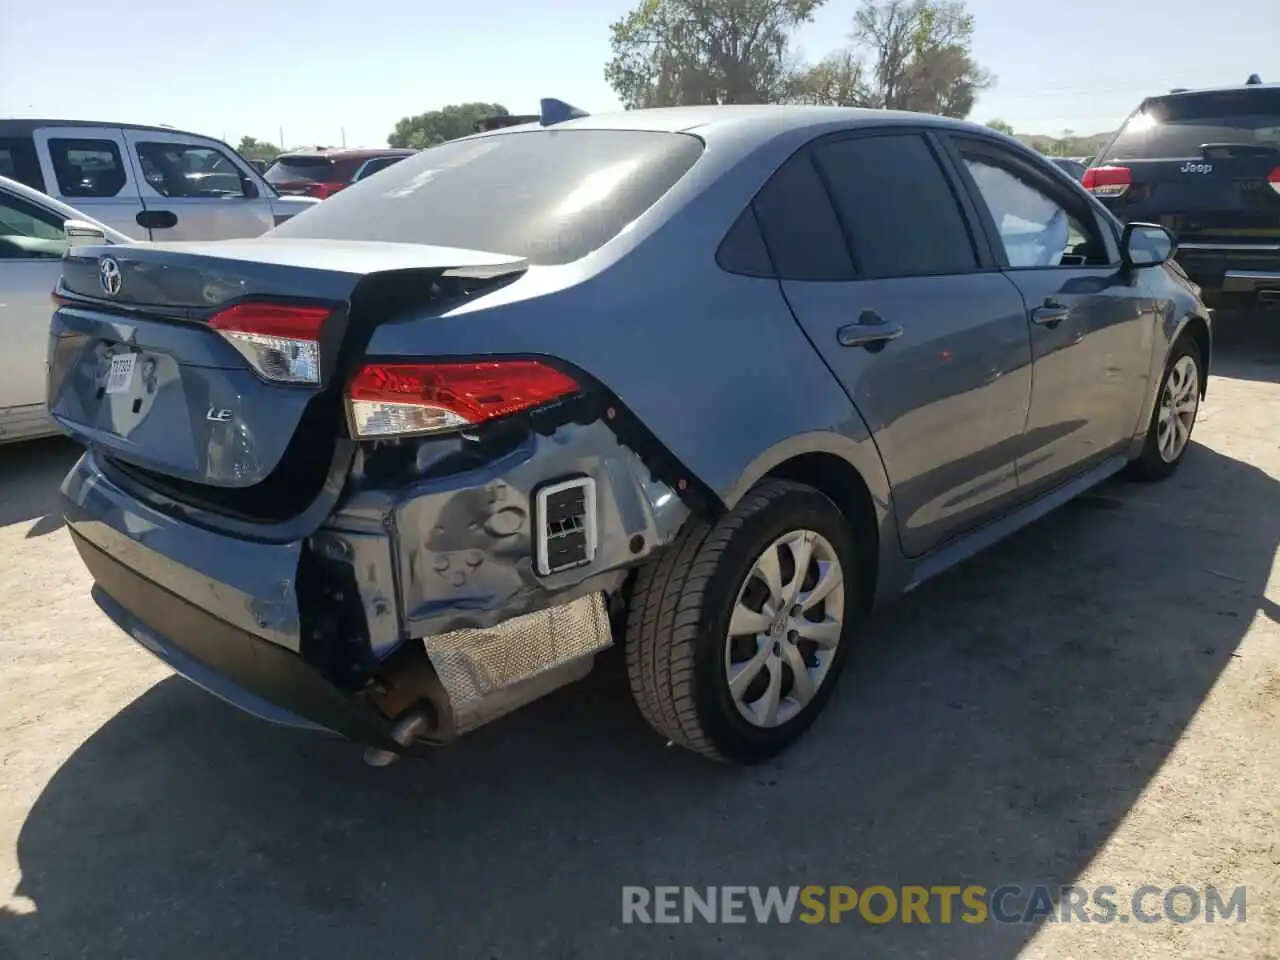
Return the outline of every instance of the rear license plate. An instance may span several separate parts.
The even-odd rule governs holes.
[[[105,389],[106,394],[115,394],[127,391],[131,386],[134,369],[136,362],[136,355],[131,353],[116,356],[112,358]]]

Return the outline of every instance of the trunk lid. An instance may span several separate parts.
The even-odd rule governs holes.
[[[276,475],[328,467],[341,427],[341,388],[349,356],[359,349],[379,310],[430,299],[440,285],[518,274],[526,262],[506,255],[409,244],[266,238],[248,240],[72,248],[64,260],[49,356],[48,402],[52,416],[68,432],[120,462],[182,485],[244,492]],[[322,316],[300,370],[314,371],[313,382],[279,381],[279,366],[257,365],[239,337],[259,337],[216,329],[225,319],[262,304]],[[268,330],[263,343],[292,345]]]

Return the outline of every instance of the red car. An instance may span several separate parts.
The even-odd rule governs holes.
[[[299,195],[325,199],[349,185],[367,177],[414,154],[416,150],[393,148],[364,149],[318,148],[312,151],[299,151],[279,155],[264,174],[266,180],[282,195]]]

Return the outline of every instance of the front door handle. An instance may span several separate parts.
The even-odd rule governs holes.
[[[872,310],[867,310],[860,316],[858,321],[841,327],[837,332],[838,343],[843,347],[863,347],[873,352],[880,350],[889,342],[897,339],[903,335],[904,331],[900,325],[886,322],[878,313]]]
[[[135,220],[140,227],[151,229],[168,229],[176,226],[178,219],[176,215],[170,211],[162,210],[144,210],[137,213]]]
[[[1052,301],[1047,301],[1044,305],[1032,311],[1031,318],[1033,323],[1050,328],[1056,327],[1070,316],[1070,309],[1062,304]]]

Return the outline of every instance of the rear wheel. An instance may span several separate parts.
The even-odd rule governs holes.
[[[849,649],[857,609],[855,553],[847,524],[836,507],[819,491],[790,481],[765,481],[712,528],[695,523],[637,577],[627,622],[627,665],[633,694],[645,719],[668,740],[712,758],[740,763],[761,762],[785,750],[809,728],[828,701]]]
[[[1170,476],[1182,461],[1189,446],[1199,407],[1203,382],[1203,366],[1197,345],[1188,337],[1182,337],[1173,345],[1165,371],[1141,455],[1128,467],[1127,476],[1140,481],[1158,481]]]

